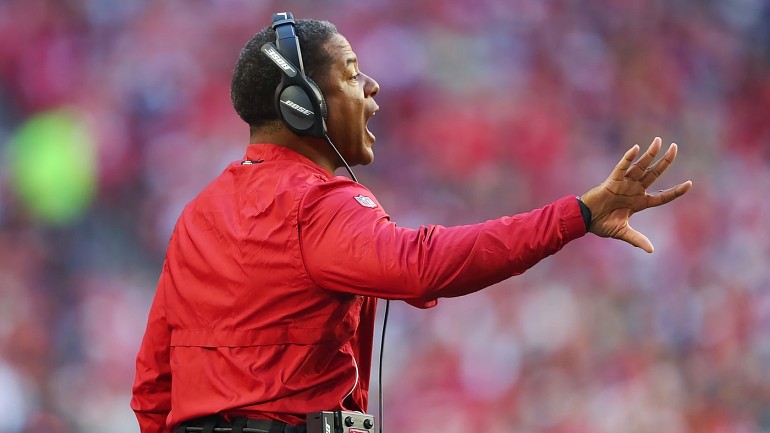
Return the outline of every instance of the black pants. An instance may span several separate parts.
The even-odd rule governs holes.
[[[176,433],[307,433],[307,425],[296,426],[277,421],[241,418],[233,419],[231,422],[215,416],[210,417],[205,417],[187,421],[177,428]]]
[[[307,426],[305,425],[297,426],[289,425],[287,424],[284,429],[284,433],[307,433]]]

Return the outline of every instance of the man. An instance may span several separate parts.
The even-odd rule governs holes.
[[[629,226],[628,219],[635,212],[669,202],[690,190],[690,181],[650,195],[645,192],[674,159],[678,148],[674,144],[654,163],[662,143],[658,137],[635,163],[640,147],[629,148],[606,181],[579,197],[566,196],[539,210],[473,225],[454,227],[428,226],[415,230],[397,227],[366,187],[333,173],[339,167],[372,163],[375,138],[366,125],[379,108],[374,100],[379,90],[377,82],[360,71],[356,56],[347,40],[329,22],[291,19],[287,14],[274,19],[279,41],[273,28],[263,29],[243,48],[231,81],[234,109],[250,126],[250,142],[243,160],[233,163],[184,209],[171,238],[137,362],[132,404],[143,433],[179,431],[213,431],[214,426],[230,426],[235,432],[246,426],[264,432],[302,431],[306,413],[324,410],[367,411],[376,298],[402,300],[421,308],[433,307],[440,297],[463,296],[520,273],[588,231],[600,236],[620,239],[651,253],[654,247],[646,237]],[[315,84],[325,98],[326,118],[315,117],[319,129],[302,133],[306,116],[317,116],[325,103],[300,104],[298,98],[284,96],[284,90],[294,84],[302,65],[314,84],[304,84],[311,100]],[[292,60],[289,48],[295,25],[302,55]]]

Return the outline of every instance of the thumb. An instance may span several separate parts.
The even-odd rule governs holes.
[[[653,253],[654,249],[653,245],[649,239],[645,235],[631,227],[630,225],[627,225],[625,230],[620,233],[617,237],[617,239],[624,241],[649,253]]]

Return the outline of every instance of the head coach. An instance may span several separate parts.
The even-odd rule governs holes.
[[[242,159],[231,164],[184,208],[171,237],[137,360],[132,402],[142,433],[178,432],[306,432],[306,414],[319,411],[367,412],[376,299],[401,300],[420,308],[433,307],[439,298],[463,296],[519,274],[586,233],[622,240],[651,253],[654,248],[648,238],[628,225],[631,214],[672,201],[690,190],[691,181],[649,194],[647,189],[675,159],[678,147],[672,143],[659,159],[661,140],[656,137],[644,153],[635,145],[627,151],[604,182],[582,195],[568,195],[533,211],[475,224],[451,227],[432,225],[411,229],[396,226],[372,192],[357,182],[349,167],[373,162],[375,137],[366,125],[379,108],[374,99],[380,90],[377,81],[363,73],[349,42],[330,22],[295,19],[288,13],[274,14],[272,24],[256,34],[243,48],[232,76],[231,95],[235,111],[250,127],[250,142]],[[346,168],[352,179],[334,174],[338,168]]]

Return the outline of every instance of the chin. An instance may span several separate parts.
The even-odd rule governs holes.
[[[351,166],[356,165],[368,165],[372,163],[374,159],[374,153],[371,145],[365,142],[355,148],[355,151],[350,153],[348,157],[346,157],[347,161]]]
[[[367,147],[363,154],[362,153],[361,161],[360,165],[367,165],[371,164],[374,160],[374,153],[371,147]]]

